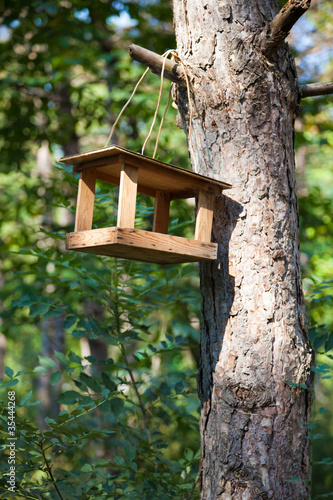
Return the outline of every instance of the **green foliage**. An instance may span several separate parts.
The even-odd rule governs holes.
[[[312,495],[313,499],[328,498],[333,495],[333,485],[331,469],[333,437],[331,396],[333,388],[332,382],[333,324],[332,305],[333,286],[332,279],[333,269],[332,250],[333,242],[332,205],[333,195],[332,114],[333,108],[331,96],[302,99],[302,113],[296,121],[296,163],[297,167],[300,215],[301,259],[308,314],[310,340],[316,353],[315,380],[315,396],[311,426],[312,446]],[[332,36],[333,22],[332,12],[329,1],[324,0],[316,5],[312,5],[306,15],[295,26],[293,36],[294,44],[298,51],[297,68],[301,83],[312,83],[318,81],[332,81],[333,53],[330,41]]]
[[[0,200],[1,239],[0,298],[1,327],[6,337],[6,367],[0,387],[2,436],[0,498],[10,498],[6,485],[8,466],[7,432],[9,391],[16,393],[16,477],[19,488],[12,498],[157,498],[198,498],[197,478],[199,454],[198,407],[196,380],[199,335],[198,323],[200,303],[197,270],[193,265],[160,267],[65,252],[63,235],[72,229],[77,180],[57,160],[64,154],[103,147],[113,121],[131,93],[144,68],[128,59],[127,44],[133,42],[160,53],[175,46],[171,2],[92,0],[50,1],[12,0],[1,13],[0,46],[0,181],[2,188]],[[298,119],[296,145],[306,158],[306,169],[299,168],[300,187],[305,187],[300,197],[302,263],[313,346],[318,353],[315,369],[317,380],[314,416],[309,426],[313,442],[313,492],[319,498],[326,498],[332,490],[331,457],[333,429],[331,416],[333,319],[332,312],[332,171],[332,98],[304,99],[302,119]],[[157,76],[148,75],[124,116],[114,138],[121,145],[139,152],[154,115],[159,84]],[[176,110],[169,110],[160,141],[160,159],[188,167],[184,133],[175,127]],[[329,1],[323,1],[307,14],[310,35],[316,47],[329,43],[333,24]],[[117,193],[101,182],[97,188],[94,227],[113,225]],[[176,200],[172,207],[173,234],[190,236],[193,207]],[[152,221],[152,200],[143,196],[138,201],[136,226],[149,229]],[[298,68],[303,82],[321,77],[319,67],[304,56]],[[85,353],[83,347],[103,340],[105,357]],[[51,353],[47,350],[48,336],[60,331],[66,344],[52,345]],[[53,169],[35,159],[44,150],[50,149]],[[332,66],[327,57],[324,77],[331,79]],[[167,88],[165,84],[159,119],[166,103]],[[146,152],[152,152],[156,130]]]
[[[2,403],[1,423],[4,430],[7,425],[7,393],[15,383],[16,398],[17,475],[21,495],[33,494],[32,498],[57,498],[57,488],[65,499],[70,491],[80,498],[126,498],[153,498],[155,494],[163,498],[186,498],[194,486],[198,468],[198,400],[196,395],[195,364],[192,360],[185,361],[183,356],[191,347],[191,336],[169,335],[163,312],[176,286],[185,291],[193,277],[193,266],[157,268],[147,265],[104,258],[101,264],[95,257],[80,260],[75,253],[51,252],[47,249],[28,253],[34,258],[34,271],[46,287],[51,283],[62,290],[63,297],[70,296],[74,289],[84,301],[92,300],[101,306],[103,313],[98,321],[85,311],[84,304],[73,306],[72,301],[61,300],[58,294],[51,293],[43,299],[43,308],[36,307],[37,283],[14,304],[13,308],[26,310],[26,320],[55,311],[63,317],[63,328],[75,339],[83,336],[90,339],[103,338],[108,347],[108,358],[98,361],[90,357],[84,359],[70,349],[67,355],[56,351],[54,357],[38,356],[38,363],[32,371],[23,370],[17,375],[10,367],[6,368],[6,379],[1,387]],[[37,408],[44,402],[35,400],[33,390],[20,397],[27,376],[32,383],[37,375],[49,375],[51,386],[61,382],[62,391],[58,399],[61,413],[45,418],[45,429],[38,429],[31,421],[31,406]],[[183,291],[178,298],[178,306],[185,311],[197,297]],[[1,442],[2,452],[2,487],[5,488],[6,473],[8,469],[5,437]]]
[[[196,393],[196,367],[199,305],[197,272],[193,266],[159,268],[141,264],[67,253],[64,249],[64,234],[72,229],[77,180],[60,164],[51,169],[46,165],[64,154],[104,146],[112,122],[128,98],[144,69],[129,59],[127,48],[130,41],[146,46],[159,53],[175,46],[171,17],[172,11],[168,4],[100,1],[43,2],[37,1],[12,2],[2,14],[0,100],[1,181],[3,192],[0,201],[2,267],[1,272],[2,326],[7,338],[5,374],[0,388],[2,435],[0,498],[9,498],[6,481],[9,463],[6,445],[8,391],[16,390],[16,491],[11,497],[50,498],[192,498],[197,498],[196,478],[198,470],[198,399]],[[159,78],[149,74],[134,99],[116,134],[119,143],[133,150],[140,150],[151,123],[157,100]],[[175,111],[171,107],[161,136],[159,152],[161,159],[185,166],[188,162],[184,134],[175,127]],[[116,192],[100,182],[96,194],[97,205],[94,215],[94,227],[110,226],[115,217]],[[177,212],[178,221],[172,229],[173,234],[190,234],[191,207],[178,201],[170,209]],[[152,199],[141,196],[137,208],[136,227],[148,228],[152,218]],[[85,354],[82,346],[96,342],[104,348],[104,356]],[[36,156],[47,151],[48,142],[52,157],[36,164]],[[161,105],[160,120],[167,98],[167,83]],[[148,155],[154,144],[156,130],[147,149]],[[127,27],[121,27],[120,20],[125,19],[129,15]],[[55,344],[64,337],[65,343]]]

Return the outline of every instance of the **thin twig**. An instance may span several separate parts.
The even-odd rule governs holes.
[[[149,422],[147,414],[147,411],[145,407],[140,394],[138,390],[136,382],[134,378],[133,372],[130,366],[126,352],[125,348],[123,344],[119,344],[124,358],[125,364],[131,380],[133,388],[137,397],[139,402],[139,406],[142,412],[144,420],[145,428],[146,426],[148,433],[149,431]]]
[[[28,494],[22,486],[20,486],[18,487],[20,491],[17,492],[18,495],[28,499],[39,500],[43,498],[44,497],[39,495],[37,496],[36,496],[31,493]]]
[[[199,481],[199,472],[198,474],[195,481],[189,494],[187,498],[186,499],[186,500],[190,500]]]
[[[58,495],[61,500],[64,500],[59,490],[55,480],[53,476],[51,468],[47,460],[43,447],[43,442],[40,442],[39,444],[42,454],[47,470],[53,484],[56,490]]]
[[[131,368],[129,363],[124,345],[118,341],[118,345],[123,355],[124,361],[132,383],[133,388],[138,399],[139,405],[143,415],[143,419],[145,427],[146,427],[149,441],[151,440],[150,432],[149,427],[149,422],[146,409],[144,405],[140,394],[138,390],[136,382],[134,378],[133,372]],[[118,305],[118,298],[117,293],[114,301],[111,297],[113,305],[113,310],[115,315],[116,325],[116,330],[119,337],[122,333],[121,324],[121,320]],[[115,265],[115,284],[117,289],[118,283],[118,271]]]

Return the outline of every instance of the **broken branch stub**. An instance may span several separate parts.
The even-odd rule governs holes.
[[[149,50],[134,44],[131,44],[128,49],[130,56],[135,60],[145,65],[150,68],[152,72],[158,75],[161,75],[163,64],[165,62],[164,77],[177,84],[185,88],[186,88],[186,81],[182,67],[174,61],[168,59],[165,61],[165,57],[157,54]]]
[[[285,39],[294,25],[298,20],[310,7],[311,0],[289,0],[286,5],[282,8],[272,21],[270,25],[270,31],[263,36],[262,49],[263,54],[268,58],[270,58],[274,55]]]
[[[314,96],[319,96],[333,94],[333,82],[322,82],[318,83],[310,84],[300,86],[300,90],[301,98],[304,98]]]

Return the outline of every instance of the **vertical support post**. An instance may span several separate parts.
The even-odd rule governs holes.
[[[92,227],[94,204],[95,193],[96,173],[95,169],[87,169],[82,172],[80,176],[78,190],[78,194],[76,211],[75,222],[75,232],[80,231],[90,230]]]
[[[153,232],[156,232],[166,234],[168,233],[169,214],[170,206],[170,193],[165,191],[156,190],[154,210],[153,228]]]
[[[211,241],[211,237],[213,218],[214,203],[215,195],[212,193],[206,191],[200,190],[199,193],[197,207],[197,212],[195,230],[195,235],[194,239],[200,241],[209,242]]]
[[[123,164],[122,163],[120,178],[120,180],[118,210],[117,221],[117,226],[120,227],[134,228],[136,204],[137,187],[138,177],[138,168]]]

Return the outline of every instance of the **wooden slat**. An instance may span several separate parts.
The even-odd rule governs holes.
[[[168,232],[169,216],[170,204],[170,193],[163,191],[157,190],[155,198],[154,214],[153,225],[153,232],[162,233],[167,234]]]
[[[187,262],[204,261],[209,261],[217,259],[217,244],[201,242],[185,238],[129,228],[124,228],[114,227],[112,228],[98,229],[67,234],[66,239],[67,249],[122,258],[162,264],[171,264]]]
[[[95,169],[96,173],[96,179],[103,181],[116,186],[119,186],[120,182],[120,177],[108,175],[101,172],[99,170]]]
[[[121,167],[122,162],[128,165],[139,168],[140,172],[139,180],[140,186],[151,189],[156,189],[168,191],[171,193],[176,193],[181,192],[185,193],[185,197],[193,196],[193,191],[201,189],[220,195],[224,188],[222,183],[180,168],[172,167],[175,169],[162,168],[158,165],[151,164],[150,162],[138,162],[137,158],[134,158],[129,155],[120,155],[117,157],[99,159],[87,162],[73,169],[76,173],[88,168],[96,168],[99,172],[116,177],[120,175]]]
[[[120,183],[120,176],[118,177],[106,174],[99,169],[95,169],[96,171],[96,179],[109,183],[118,187]],[[183,199],[195,197],[198,193],[198,189],[187,189],[184,191],[178,191],[174,193],[170,194],[170,201],[179,199]],[[155,197],[156,193],[156,188],[150,188],[145,186],[140,183],[138,179],[137,191],[140,193],[151,197]]]
[[[211,240],[212,225],[213,219],[214,202],[215,196],[211,193],[204,191],[199,191],[197,210],[196,222],[195,229],[195,234],[194,239],[196,240],[210,242]]]
[[[80,176],[78,190],[78,194],[76,211],[75,224],[75,231],[79,231],[90,230],[92,227],[94,204],[95,192],[96,174],[95,170],[90,169],[82,172]]]
[[[99,180],[109,183],[113,185],[119,186],[120,182],[120,177],[110,176],[112,175],[105,174],[97,169],[96,170],[96,178]],[[153,197],[155,197],[156,190],[155,189],[147,188],[143,186],[138,183],[137,187],[137,191],[142,194],[147,195]]]
[[[127,227],[134,228],[136,204],[138,173],[138,169],[123,163],[121,170],[119,193],[117,224],[118,227]]]
[[[230,189],[230,185],[215,179],[210,178],[182,168],[159,161],[125,149],[114,145],[113,146],[72,156],[65,157],[60,160],[64,163],[73,165],[75,173],[87,168],[97,168],[105,174],[119,178],[121,162],[129,165],[138,167],[141,171],[145,173],[139,181],[140,185],[147,188],[164,190],[172,193],[183,192],[187,198],[189,196],[185,193],[189,190],[192,197],[194,189],[201,189],[220,194],[223,189]]]

